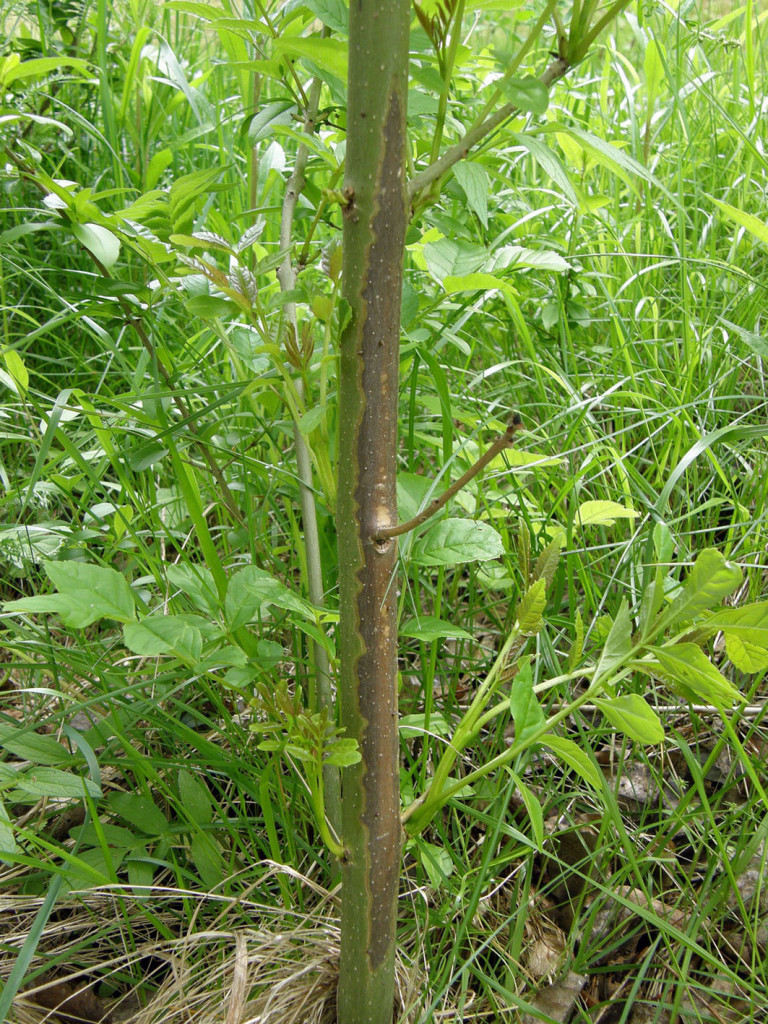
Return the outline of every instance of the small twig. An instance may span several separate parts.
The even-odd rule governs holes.
[[[436,498],[414,518],[397,526],[379,530],[374,540],[379,543],[400,536],[417,528],[438,512],[486,466],[502,451],[514,444],[515,434],[523,427],[519,415],[515,414],[506,430],[474,464],[440,496]]]

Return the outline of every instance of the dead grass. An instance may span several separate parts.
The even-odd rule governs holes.
[[[286,866],[271,865],[263,878],[283,871],[304,885],[313,908],[304,913],[264,905],[250,892],[228,898],[167,888],[152,888],[138,894],[120,885],[73,894],[59,904],[43,931],[27,975],[31,980],[16,999],[10,1024],[41,1024],[48,1021],[85,1021],[103,1024],[333,1024],[336,1018],[336,988],[339,954],[339,932],[335,897]],[[16,954],[28,938],[43,900],[9,893],[0,899],[0,929],[4,938],[0,962],[0,977],[7,978]],[[396,970],[397,1002],[401,1024],[411,1022],[421,983],[413,964],[401,957]],[[191,926],[177,937],[181,905],[194,907]]]

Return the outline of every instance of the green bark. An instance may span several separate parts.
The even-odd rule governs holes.
[[[347,736],[357,738],[363,759],[342,776],[342,829],[345,854],[342,865],[341,963],[338,996],[339,1024],[392,1024],[397,896],[401,854],[401,828],[399,818],[396,585],[396,539],[377,541],[380,531],[396,524],[396,466],[398,365],[402,268],[407,212],[405,173],[406,115],[410,3],[403,0],[384,5],[370,0],[352,0],[350,7],[350,42],[345,193],[343,283],[352,316],[341,339],[338,514],[337,518],[341,614],[339,631],[341,717]]]

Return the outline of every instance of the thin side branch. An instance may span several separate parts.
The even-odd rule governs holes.
[[[516,112],[518,108],[514,103],[507,103],[494,114],[472,126],[458,142],[447,150],[439,159],[414,176],[408,184],[408,197],[412,204],[416,195],[442,176],[454,165],[467,157],[470,150]],[[554,60],[538,80],[547,87],[564,76],[572,66],[566,61],[560,58]]]
[[[378,543],[403,535],[417,528],[438,512],[502,451],[514,443],[515,435],[522,427],[522,421],[516,413],[506,430],[474,464],[440,496],[436,498],[421,512],[410,520],[395,527],[380,530],[373,539]]]

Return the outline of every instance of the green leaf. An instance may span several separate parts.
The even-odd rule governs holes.
[[[720,318],[721,323],[739,336],[744,343],[763,359],[768,360],[768,339],[762,335],[757,334],[744,328],[743,327],[723,318]]]
[[[443,459],[448,460],[451,456],[453,444],[453,420],[454,414],[451,400],[451,396],[445,371],[438,360],[426,347],[422,347],[419,354],[428,367],[432,380],[440,401],[443,445]]]
[[[405,522],[413,518],[427,505],[428,501],[440,496],[444,488],[439,482],[436,486],[429,478],[418,474],[402,472],[397,474],[397,503],[400,521]]]
[[[569,298],[566,303],[566,311],[569,318],[572,321],[578,326],[585,328],[589,327],[591,323],[591,315],[588,308],[583,304]]]
[[[189,771],[183,769],[178,772],[178,783],[182,806],[192,821],[199,825],[206,825],[212,822],[214,814],[213,803],[207,786],[198,778]]]
[[[37,597],[19,597],[17,601],[6,601],[3,605],[3,611],[18,611],[24,614],[57,614],[63,617],[66,613],[71,612],[70,622],[65,622],[66,626],[81,626],[80,622],[75,620],[75,615],[80,614],[85,616],[87,608],[73,607],[73,602],[60,594],[41,594]],[[101,615],[94,615],[89,622],[95,622]],[[85,626],[90,624],[86,621]]]
[[[210,615],[216,615],[219,610],[219,604],[216,587],[212,574],[206,567],[198,565],[181,564],[167,565],[166,575],[170,584],[184,592],[199,610]]]
[[[220,849],[210,836],[205,833],[200,832],[195,834],[191,841],[190,848],[190,856],[204,886],[209,890],[214,889],[222,881],[224,870],[223,858]]]
[[[454,866],[450,853],[443,847],[427,842],[419,837],[416,843],[421,863],[425,870],[433,890],[439,890],[453,872]]]
[[[655,656],[658,662],[658,674],[687,700],[693,703],[703,702],[722,709],[742,700],[741,694],[717,669],[698,646],[692,643],[680,643],[668,646],[648,648],[649,653]]]
[[[516,773],[508,769],[509,774],[515,782],[516,787],[522,799],[528,814],[535,844],[539,850],[543,850],[544,838],[544,826],[543,811],[541,803],[531,789],[520,779]]]
[[[158,865],[147,862],[150,855],[146,847],[137,847],[125,858],[125,866],[129,884],[133,889],[138,897],[146,897],[146,891],[152,884]]]
[[[206,2],[194,2],[194,0],[167,0],[164,6],[172,10],[188,13],[201,18],[207,22],[216,22],[225,16],[225,12],[218,8],[213,6]]]
[[[653,537],[654,549],[657,561],[662,564],[671,562],[673,556],[675,544],[674,539],[668,525],[664,522],[657,522],[653,530]]]
[[[279,38],[274,41],[274,52],[279,55],[285,55],[302,58],[310,61],[319,68],[342,82],[347,83],[347,70],[348,48],[347,43],[337,39],[314,37],[307,38],[295,36]]]
[[[507,13],[516,8],[521,6],[526,0],[467,0],[466,5],[466,10],[473,10],[498,11]]]
[[[487,202],[489,187],[488,177],[484,168],[475,162],[461,161],[454,166],[454,175],[464,191],[470,208],[478,217],[483,227],[487,229],[488,219],[488,211]]]
[[[683,620],[688,620],[716,605],[737,588],[742,580],[742,573],[738,565],[727,561],[720,552],[713,548],[709,548],[702,551],[694,563],[680,594],[666,610],[661,613],[660,620],[655,624],[659,629]]]
[[[523,133],[513,133],[512,138],[518,143],[527,149],[556,186],[559,193],[563,196],[574,206],[579,206],[579,197],[567,171],[561,160],[553,150],[539,139]]]
[[[326,417],[327,411],[325,407],[321,405],[316,405],[306,411],[301,417],[299,421],[299,428],[301,433],[306,437],[319,427]]]
[[[71,761],[73,756],[66,748],[51,735],[41,735],[34,732],[23,731],[20,727],[2,724],[0,728],[0,746],[20,759],[27,760],[39,765],[56,765]]]
[[[501,80],[497,83],[501,88],[506,98],[516,106],[519,110],[541,115],[545,113],[549,104],[549,93],[547,87],[535,77],[531,76],[513,77]]]
[[[189,106],[193,110],[200,125],[207,127],[213,127],[214,119],[214,109],[202,91],[190,84],[184,68],[178,60],[174,51],[162,36],[158,36],[160,56],[159,66],[162,70],[164,81],[170,80],[174,87],[184,94]]]
[[[542,325],[546,331],[551,331],[558,323],[560,319],[561,309],[559,302],[551,301],[543,304],[541,311]]]
[[[1,799],[0,802],[0,860],[3,854],[13,854],[19,852],[18,846],[15,840],[14,833],[8,813]]]
[[[569,271],[571,267],[567,260],[557,253],[549,249],[532,249],[517,245],[506,245],[494,252],[489,268],[495,271],[502,269],[518,269],[529,267],[561,273]]]
[[[520,632],[529,636],[533,636],[541,630],[543,613],[546,603],[546,583],[544,579],[537,579],[529,588],[517,604],[516,613],[516,619]]]
[[[229,580],[225,603],[225,615],[230,629],[234,631],[252,620],[266,604],[294,612],[303,618],[312,621],[315,617],[310,605],[265,571],[253,566],[247,566],[234,574]]]
[[[71,828],[69,834],[73,840],[86,846],[99,846],[102,836],[110,847],[132,850],[142,846],[145,841],[145,837],[137,837],[133,830],[120,826],[100,823],[98,829],[91,823]]]
[[[553,123],[539,129],[540,131],[555,132],[561,145],[566,153],[571,148],[576,148],[591,157],[600,166],[606,168],[616,175],[634,191],[638,189],[632,177],[638,177],[657,186],[662,193],[669,196],[668,190],[639,162],[608,141],[593,133],[588,132],[574,126]]]
[[[19,353],[14,349],[7,347],[3,353],[3,359],[9,374],[15,386],[16,393],[23,398],[28,389],[29,381],[29,375],[23,359]]]
[[[429,271],[440,283],[448,276],[460,277],[474,273],[484,268],[489,258],[489,252],[483,247],[473,243],[445,238],[441,238],[436,241],[425,243],[423,250],[423,256]]]
[[[645,745],[662,743],[665,736],[662,724],[657,714],[639,694],[629,694],[609,699],[595,698],[594,703],[613,727],[633,740]]]
[[[360,762],[361,756],[357,740],[337,737],[327,746],[323,753],[323,765],[344,768]]]
[[[584,635],[584,625],[580,610],[576,609],[574,628],[575,634],[573,644],[569,653],[568,663],[569,671],[573,671],[579,663],[583,655]]]
[[[60,593],[20,599],[3,605],[6,611],[38,612],[57,612],[66,626],[74,628],[83,628],[102,618],[111,618],[123,622],[132,621],[135,617],[134,597],[130,587],[123,575],[112,569],[79,562],[59,562],[45,561],[46,572]]]
[[[72,890],[91,888],[95,885],[104,885],[116,881],[116,871],[120,866],[127,853],[126,849],[112,848],[105,852],[102,848],[93,848],[80,851],[74,861],[68,861],[64,873],[65,885]]]
[[[118,258],[120,250],[120,240],[108,229],[100,225],[91,223],[83,224],[72,224],[73,232],[82,245],[89,250],[92,254],[107,270],[114,265]]]
[[[664,79],[664,64],[662,59],[663,49],[655,38],[651,37],[647,42],[644,60],[644,70],[648,95],[648,108],[652,110],[659,87]]]
[[[654,621],[663,603],[664,597],[664,580],[657,571],[657,577],[648,584],[643,593],[640,607],[637,613],[638,626],[641,637],[646,638]]]
[[[0,77],[5,88],[14,82],[32,77],[47,75],[55,71],[60,71],[64,68],[68,68],[84,76],[90,75],[88,62],[82,59],[69,57],[60,54],[54,57],[45,57],[33,59],[18,63],[9,68],[7,61],[4,68],[0,63]]]
[[[222,667],[233,666],[240,668],[245,668],[251,664],[244,650],[239,647],[231,645],[217,646],[213,651],[197,663],[196,668],[198,672],[206,672],[221,669]],[[269,642],[269,641],[258,641],[258,647]],[[262,656],[258,655],[259,664],[262,665]],[[276,645],[279,649],[282,653],[281,645]]]
[[[347,3],[343,0],[305,0],[305,5],[329,28],[334,32],[346,36],[348,32],[349,13]]]
[[[0,113],[0,126],[5,127],[15,123],[24,122],[32,122],[36,124],[50,126],[58,130],[70,140],[75,134],[70,127],[57,120],[32,113],[28,110],[23,113]],[[34,225],[29,225],[24,233],[55,230],[54,226],[49,223]],[[9,231],[14,231],[12,227]]]
[[[531,554],[531,533],[526,523],[520,520],[519,524],[517,552],[517,560],[520,573],[523,579],[526,583],[530,580],[531,572],[530,560]]]
[[[337,315],[338,319],[337,336],[340,337],[352,320],[353,316],[353,310],[348,300],[342,296],[337,303]]]
[[[335,644],[333,638],[327,633],[323,627],[303,617],[295,618],[292,625],[309,637],[327,652],[332,659],[336,656]]]
[[[294,116],[296,112],[296,105],[289,97],[263,105],[248,126],[248,144],[254,146],[261,140],[269,137],[277,126],[290,126],[294,121]]]
[[[564,737],[549,734],[545,734],[540,741],[543,745],[547,746],[561,759],[589,784],[598,790],[602,789],[602,776],[598,768],[592,760],[588,757],[587,753],[574,742]]]
[[[442,638],[471,639],[472,635],[464,629],[448,621],[432,616],[419,616],[419,619],[411,618],[400,627],[399,632],[401,636],[413,638],[430,643]]]
[[[529,734],[539,729],[545,723],[545,717],[533,688],[533,677],[530,662],[527,662],[513,679],[510,691],[509,704],[515,727],[515,744],[523,742]]]
[[[170,825],[164,814],[150,798],[130,793],[114,793],[109,796],[109,804],[118,815],[145,835],[156,836],[170,835]]]
[[[631,638],[632,634],[632,625],[626,599],[623,599],[611,627],[593,677],[593,683],[613,674],[616,668],[628,659],[632,648]]]
[[[154,153],[149,162],[145,174],[145,183],[147,191],[142,198],[146,198],[147,194],[152,192],[155,188],[163,172],[170,166],[173,161],[173,153],[170,147],[166,147]]]
[[[762,672],[768,669],[768,650],[763,646],[757,645],[748,640],[743,638],[737,633],[725,631],[725,638],[726,652],[734,666],[740,671],[747,673],[753,673]]]
[[[414,564],[424,566],[452,565],[473,561],[483,561],[497,558],[503,554],[503,544],[499,533],[487,524],[467,519],[451,518],[436,522],[415,542],[411,558]]]
[[[63,562],[45,561],[45,571],[57,588],[59,593],[76,601],[88,601],[94,612],[98,612],[87,624],[101,617],[107,617],[123,622],[132,621],[135,617],[135,604],[133,592],[122,574],[111,568],[71,561]]]
[[[222,190],[230,186],[217,182],[223,170],[219,164],[211,168],[197,171],[181,176],[172,183],[168,194],[169,214],[173,233],[187,234],[192,230],[193,212],[196,203],[203,202],[209,192]]]
[[[547,588],[551,585],[560,559],[560,550],[563,542],[563,538],[562,534],[558,534],[552,539],[540,553],[535,564],[532,576],[532,582],[542,579],[544,580]]]
[[[726,217],[747,231],[763,245],[768,246],[768,224],[762,219],[752,214],[733,206],[728,203],[709,197],[714,204],[724,213]]]
[[[47,797],[54,797],[82,799],[87,791],[92,798],[100,798],[102,794],[101,787],[90,779],[49,767],[39,767],[19,774],[15,781],[15,788],[36,798]]]
[[[575,518],[575,525],[585,526],[590,525],[602,525],[611,526],[615,524],[616,519],[622,518],[635,519],[640,513],[615,502],[606,500],[584,501],[578,508]]]
[[[448,275],[443,279],[442,284],[447,295],[468,291],[474,292],[479,291],[489,291],[498,290],[513,298],[518,294],[516,289],[505,279],[486,272],[476,272],[471,274],[461,275]]]
[[[563,460],[554,455],[546,455],[533,449],[523,452],[518,449],[506,449],[489,465],[492,469],[512,467],[513,468],[521,467],[525,468],[529,467],[533,470],[544,469],[548,466],[562,466]]]
[[[650,578],[650,566],[646,569],[645,576],[646,581],[637,613],[637,623],[640,634],[643,639],[647,638],[664,602],[666,584],[674,581],[667,573],[666,565],[672,561],[674,549],[674,539],[668,525],[662,521],[655,524],[652,534],[656,563],[653,569],[653,579]]]
[[[150,615],[138,622],[133,622],[125,625],[123,631],[125,645],[134,653],[148,657],[154,657],[166,654],[171,654],[186,662],[193,664],[199,660],[202,652],[202,636],[200,630],[189,623],[188,617],[177,615],[158,615]]]
[[[430,718],[429,729],[425,731],[425,723],[426,719],[424,713],[409,714],[401,717],[399,724],[399,731],[402,739],[410,739],[424,736],[426,731],[430,734],[442,736],[450,735],[450,726],[441,713],[433,714]]]
[[[710,634],[721,630],[732,635],[737,636],[743,641],[762,648],[768,649],[768,602],[760,602],[733,608],[719,608],[702,622]]]
[[[198,295],[187,299],[185,304],[188,311],[192,316],[204,319],[235,316],[239,313],[238,305],[232,301],[212,295]]]
[[[229,255],[234,255],[235,251],[228,241],[223,237],[212,232],[200,231],[192,235],[180,234],[171,234],[169,240],[174,245],[190,248],[207,249],[213,249],[224,252]]]

